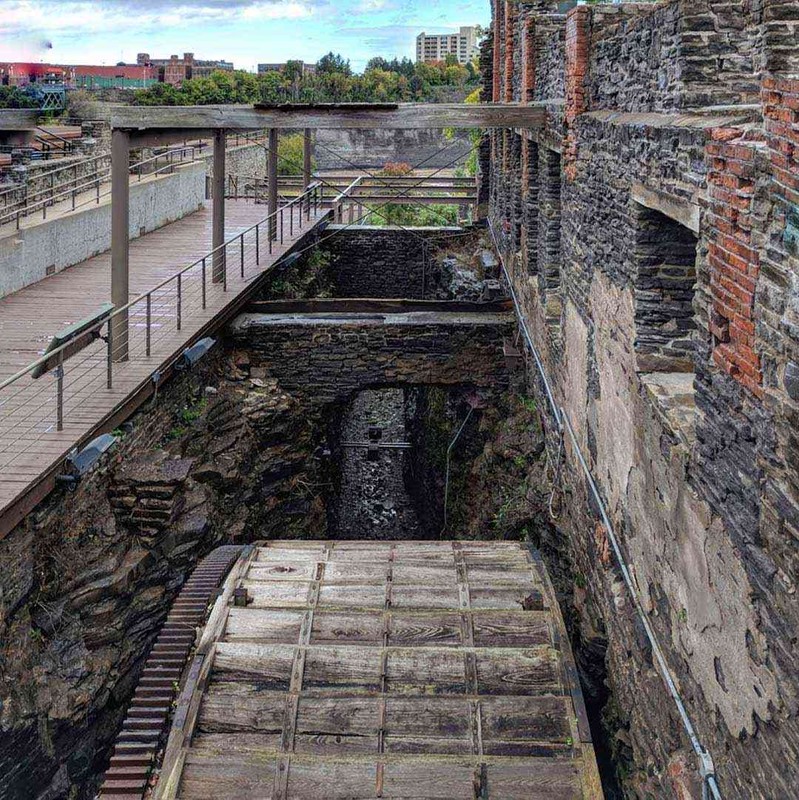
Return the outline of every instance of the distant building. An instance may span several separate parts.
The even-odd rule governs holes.
[[[466,64],[479,54],[476,26],[460,27],[459,33],[455,34],[427,35],[424,31],[416,37],[416,63],[429,63],[445,60],[448,55],[454,55],[460,64]]]
[[[223,60],[196,60],[193,53],[187,52],[181,58],[174,54],[168,59],[152,59],[148,53],[138,53],[137,58],[137,64],[141,67],[149,67],[153,69],[159,81],[180,87],[185,80],[200,77],[206,77],[215,71],[234,71],[234,63]]]
[[[257,69],[259,75],[265,74],[271,72],[285,72],[288,62],[282,62],[278,63],[259,63]],[[313,75],[316,71],[316,64],[307,64],[301,60],[295,60],[289,63],[298,64],[303,75]]]
[[[69,89],[144,88],[157,82],[157,73],[151,68],[146,66],[118,64],[113,66],[97,65],[56,65],[40,63],[15,63],[0,64],[0,83],[4,85],[24,87],[36,84],[60,84]]]

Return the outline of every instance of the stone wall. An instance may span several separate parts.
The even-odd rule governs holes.
[[[275,378],[285,390],[326,401],[340,399],[367,388],[424,385],[461,385],[489,386],[502,385],[508,380],[503,354],[503,339],[513,332],[513,319],[509,314],[419,312],[406,314],[321,316],[242,314],[231,324],[230,335],[237,346],[247,349],[254,365],[266,367],[269,377]]]
[[[562,20],[549,4],[494,7],[492,88],[503,96],[548,100],[562,90],[563,114],[549,113],[544,129],[528,134],[493,132],[481,174],[490,199],[489,218],[558,403],[568,415],[618,534],[639,597],[700,737],[715,759],[722,796],[736,798],[791,797],[799,744],[799,682],[790,666],[799,623],[792,600],[799,575],[795,544],[799,518],[795,428],[799,398],[797,299],[799,216],[797,82],[795,74],[759,74],[764,68],[794,70],[799,52],[797,5],[776,0],[741,3],[676,0],[652,5],[577,6]],[[560,587],[572,600],[579,653],[604,652],[612,701],[605,710],[626,790],[635,797],[698,796],[697,761],[667,693],[574,454],[567,444],[556,491],[564,494],[560,517],[573,583]],[[560,448],[552,419],[545,416],[551,459]],[[525,52],[532,27],[536,52]],[[533,373],[542,409],[548,403]]]
[[[216,545],[281,536],[324,536],[326,521],[324,503],[301,487],[325,483],[310,455],[319,442],[322,425],[317,408],[302,404],[251,368],[246,353],[219,351],[193,370],[159,389],[158,396],[115,433],[120,440],[73,492],[58,488],[0,544],[0,799],[93,797],[150,645],[172,602],[194,565]]]
[[[334,296],[343,297],[400,298],[421,299],[427,295],[433,279],[432,254],[449,239],[463,233],[461,228],[403,228],[395,227],[331,225],[325,231],[329,234],[322,239],[321,250],[330,255],[331,273],[334,285]]]
[[[111,197],[107,194],[99,203],[16,230],[4,230],[0,235],[0,297],[4,296],[41,280],[49,274],[60,271],[109,249],[111,245]],[[130,183],[130,237],[135,238],[203,208],[205,201],[205,169],[203,164],[186,164],[171,174],[152,177],[145,181]]]
[[[455,168],[465,162],[472,145],[468,138],[462,134],[453,139],[448,139],[443,130],[353,130],[319,129],[314,132],[313,143],[313,156],[317,170],[380,169],[390,162],[405,163],[425,169]]]

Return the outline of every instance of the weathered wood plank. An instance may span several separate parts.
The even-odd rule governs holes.
[[[466,104],[462,103],[432,104],[420,103],[389,105],[352,104],[269,107],[240,105],[170,106],[137,107],[115,106],[111,113],[111,128],[131,131],[131,146],[138,147],[149,141],[161,141],[147,134],[162,132],[191,133],[195,136],[221,128],[246,129],[392,129],[397,130],[457,128],[515,128],[524,129],[539,128],[544,124],[546,112],[545,105],[487,104]]]

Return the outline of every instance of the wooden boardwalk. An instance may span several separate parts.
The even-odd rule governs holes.
[[[73,447],[86,439],[123,407],[131,396],[149,384],[151,376],[181,352],[187,344],[233,306],[252,285],[253,281],[330,212],[313,213],[298,231],[295,212],[292,236],[286,219],[283,244],[274,244],[271,255],[262,225],[257,260],[255,234],[247,235],[243,252],[237,240],[228,249],[227,290],[211,280],[211,259],[207,265],[206,308],[202,308],[202,274],[199,266],[182,277],[180,323],[175,281],[151,296],[151,353],[146,355],[146,305],[142,302],[130,310],[130,360],[113,367],[113,388],[107,389],[107,347],[101,340],[64,362],[63,430],[57,431],[55,371],[49,372],[36,380],[29,375],[0,391],[0,536],[4,535],[26,510],[22,501],[36,485],[41,496],[52,484],[52,474]],[[106,252],[0,300],[0,382],[15,374],[40,357],[54,333],[90,315],[110,299],[110,252]],[[205,209],[130,242],[130,298],[146,292],[211,250],[211,204]],[[267,217],[266,206],[244,201],[226,201],[226,241]]]
[[[455,800],[594,800],[602,796],[592,743],[566,632],[549,579],[538,554],[515,542],[336,542],[274,541],[252,549],[233,569],[203,631],[196,653],[186,669],[154,797],[163,800],[213,800],[224,797],[289,799],[404,798]]]

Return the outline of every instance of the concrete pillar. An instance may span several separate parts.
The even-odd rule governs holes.
[[[121,308],[129,303],[129,162],[130,140],[128,131],[114,130],[112,134],[112,215],[111,300],[116,308]],[[111,327],[112,343],[112,357],[114,361],[128,361],[129,338],[128,315],[127,311],[114,316]]]
[[[306,188],[310,185],[311,181],[312,165],[312,148],[311,129],[307,128],[304,129],[303,150],[303,187]]]
[[[217,129],[214,133],[213,168],[213,184],[212,193],[213,197],[212,242],[212,249],[219,247],[225,242],[225,190],[226,168],[225,160],[226,138],[226,129]],[[218,283],[223,283],[225,278],[226,263],[224,247],[214,254],[213,261],[213,282]]]
[[[277,210],[278,198],[278,130],[273,128],[269,130],[269,137],[268,166],[267,175],[268,197],[268,213],[271,217],[270,226],[270,235],[272,239],[276,239],[277,225],[277,219],[274,215]]]

